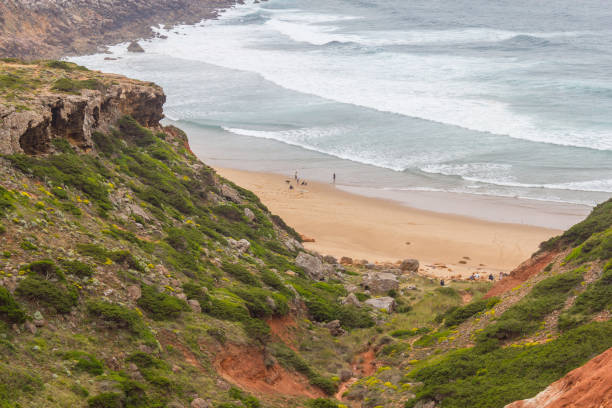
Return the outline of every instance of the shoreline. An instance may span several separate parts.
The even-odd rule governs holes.
[[[309,182],[307,186],[294,186],[294,190],[289,190],[286,176],[270,173],[239,170],[213,166],[220,175],[254,192],[271,211],[280,216],[300,233],[316,241],[304,243],[305,248],[336,257],[348,256],[354,259],[365,259],[372,263],[395,262],[407,258],[415,258],[420,261],[422,274],[440,278],[460,277],[465,278],[477,272],[484,276],[493,273],[496,279],[500,272],[509,272],[531,256],[541,242],[562,232],[561,230],[527,225],[495,222],[453,214],[440,213],[411,207],[388,199],[363,196],[346,191],[333,185],[317,182]]]

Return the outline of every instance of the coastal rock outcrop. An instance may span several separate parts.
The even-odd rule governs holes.
[[[219,10],[234,5],[236,0],[126,0],[122,1],[108,0],[8,0],[0,2],[0,56],[30,59],[51,58],[100,51],[99,47],[142,38],[151,37],[155,35],[151,27],[162,25],[167,27],[177,24],[195,24],[203,19],[216,17]]]
[[[0,105],[0,154],[8,154],[23,153],[32,155],[49,153],[54,149],[52,141],[60,138],[69,141],[71,145],[84,151],[92,149],[94,144],[92,136],[95,131],[106,132],[123,116],[130,115],[142,125],[151,128],[159,127],[159,122],[163,117],[163,105],[166,98],[161,88],[117,76],[112,84],[99,90],[82,89],[79,94],[63,94],[52,90],[46,90],[39,94],[34,95],[27,111],[11,105]]]

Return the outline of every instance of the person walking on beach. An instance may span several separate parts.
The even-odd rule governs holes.
[[[334,172],[332,177],[333,181],[333,184],[335,184],[336,180],[336,175]]]

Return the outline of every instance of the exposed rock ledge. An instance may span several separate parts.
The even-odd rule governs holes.
[[[65,138],[73,145],[86,151],[93,147],[92,134],[97,131],[106,132],[123,115],[131,115],[142,125],[149,128],[156,128],[163,117],[163,105],[166,98],[160,87],[116,76],[112,76],[112,84],[103,90],[83,90],[77,95],[47,91],[34,96],[28,102],[28,111],[12,105],[0,103],[0,154],[24,153],[29,154],[42,154],[50,152],[53,148],[52,142],[54,138]]]

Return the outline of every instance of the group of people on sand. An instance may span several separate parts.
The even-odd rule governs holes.
[[[307,186],[308,182],[306,180],[302,179],[299,178],[297,169],[296,171],[295,169],[294,177],[293,177],[297,186]],[[292,185],[291,180],[286,180],[289,186],[289,190],[293,190],[294,188],[293,183]],[[336,175],[337,174],[333,173],[332,178],[332,183],[335,184],[336,180]]]
[[[477,272],[473,273],[472,273],[468,280],[480,280],[482,276]],[[507,274],[503,272],[500,272],[499,275],[499,280],[503,279]],[[493,273],[490,273],[488,276],[488,280],[493,281],[495,280]]]

